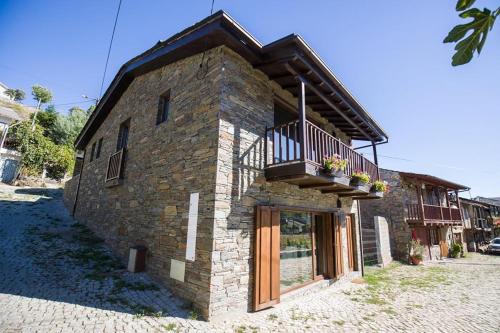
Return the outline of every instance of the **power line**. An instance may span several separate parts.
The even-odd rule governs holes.
[[[79,101],[71,102],[56,104],[47,104],[47,106],[55,106],[53,107],[59,106],[63,106],[79,104],[85,103],[94,102],[93,100],[82,100],[84,101]],[[33,105],[25,105],[28,107],[37,107],[36,105],[32,106]]]
[[[104,84],[106,74],[109,61],[110,54],[112,47],[115,32],[119,15],[122,2],[122,0],[119,0],[118,8],[116,14],[113,28],[110,42],[107,55],[104,71],[100,89],[99,98],[100,100],[102,96],[102,92]]]

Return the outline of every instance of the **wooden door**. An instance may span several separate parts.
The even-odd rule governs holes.
[[[348,261],[348,265],[349,271],[353,271],[354,269],[354,258],[355,250],[354,246],[353,223],[353,218],[351,215],[347,215],[346,218],[346,229],[347,247]]]
[[[280,214],[277,208],[265,206],[258,206],[256,210],[256,227],[255,240],[254,263],[254,309],[255,311],[270,307],[275,304],[279,303],[280,297]]]
[[[412,234],[412,238],[416,240],[420,240],[421,245],[425,246],[424,247],[423,259],[426,260],[432,259],[431,255],[430,246],[430,242],[429,229],[421,227],[416,227],[418,228],[414,228]]]
[[[333,216],[334,239],[335,257],[335,277],[338,278],[343,275],[344,271],[343,264],[342,240],[341,222],[338,214],[332,214]]]

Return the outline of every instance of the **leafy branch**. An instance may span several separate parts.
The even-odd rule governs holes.
[[[464,19],[472,19],[472,21],[454,27],[443,41],[445,43],[457,43],[455,47],[455,53],[452,58],[452,66],[458,66],[468,63],[473,57],[474,53],[480,54],[486,41],[487,36],[493,27],[496,19],[500,12],[500,7],[493,11],[487,8],[481,10],[477,8],[469,8],[474,4],[476,0],[458,0],[456,7],[456,12],[462,12],[458,15]]]

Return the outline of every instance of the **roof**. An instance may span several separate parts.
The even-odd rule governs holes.
[[[286,90],[297,96],[299,88],[297,81],[300,77],[306,84],[306,104],[326,118],[342,131],[356,140],[365,140],[373,142],[387,141],[388,136],[380,126],[343,85],[323,61],[299,35],[292,34],[264,46],[224,11],[220,11],[165,40],[158,43],[148,50],[125,63],[118,72],[74,143],[78,149],[83,149],[94,133],[134,78],[168,64],[215,47],[225,45],[242,56],[256,68],[262,71]]]
[[[406,172],[399,172],[402,177],[409,178],[417,179],[422,181],[425,183],[433,184],[434,185],[446,187],[450,189],[459,190],[467,190],[471,189],[467,186],[448,181],[448,180],[425,174],[414,173]]]
[[[474,198],[474,200],[493,206],[499,206],[500,208],[500,201],[495,198],[489,198],[478,196]]]
[[[479,201],[474,200],[472,199],[468,199],[460,197],[460,201],[471,205],[479,206],[484,208],[488,208],[488,205]]]
[[[6,118],[13,121],[14,120],[20,120],[22,119],[15,110],[4,106],[0,106],[0,117],[2,118]]]

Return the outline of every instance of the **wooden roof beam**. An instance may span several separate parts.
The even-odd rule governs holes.
[[[287,69],[301,80],[307,85],[308,89],[315,93],[319,97],[327,104],[334,109],[352,126],[356,128],[368,139],[373,142],[373,136],[370,135],[357,124],[352,120],[331,101],[324,95],[321,91],[311,84],[311,82],[301,75],[288,63],[285,65]]]

